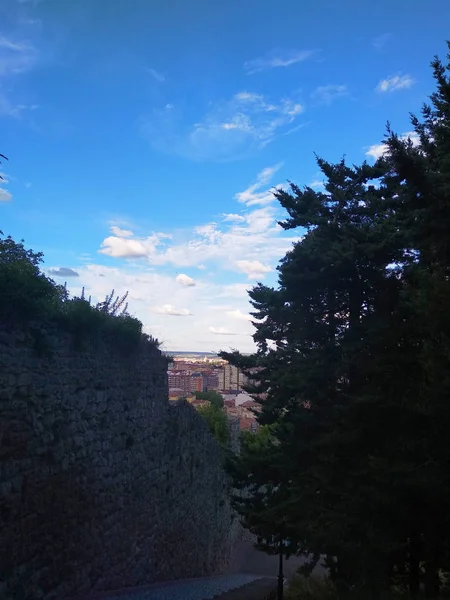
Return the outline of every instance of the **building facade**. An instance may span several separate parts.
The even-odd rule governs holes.
[[[225,392],[237,391],[241,391],[248,382],[247,377],[236,367],[233,365],[227,364],[223,366],[220,381],[220,389]]]

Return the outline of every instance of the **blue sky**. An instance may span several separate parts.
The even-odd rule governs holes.
[[[247,352],[253,348],[246,290],[257,282],[276,283],[276,264],[301,232],[282,232],[275,221],[283,216],[269,190],[290,180],[319,189],[321,184],[313,152],[333,162],[345,154],[350,162],[372,161],[379,153],[387,119],[398,133],[410,132],[409,111],[417,112],[434,88],[429,63],[435,53],[444,57],[450,22],[450,3],[446,0],[413,1],[313,0],[190,0],[2,0],[0,7],[0,152],[10,158],[2,167],[7,182],[0,191],[0,229],[45,254],[45,268],[59,283],[66,281],[71,292],[78,293],[83,285],[96,301],[114,288],[119,293],[129,290],[130,309],[169,350],[213,350],[235,347]]]

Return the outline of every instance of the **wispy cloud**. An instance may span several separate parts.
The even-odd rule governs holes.
[[[324,104],[330,104],[336,99],[344,97],[349,96],[349,93],[346,85],[340,85],[331,84],[327,85],[318,87],[312,92],[311,97],[314,101]]]
[[[160,83],[164,83],[166,81],[166,77],[161,73],[155,69],[154,68],[150,68],[149,67],[148,72],[154,79]]]
[[[385,154],[387,150],[386,144],[382,143],[378,144],[374,144],[368,147],[365,152],[366,156],[367,156],[376,160]],[[405,140],[410,139],[414,145],[419,145],[420,141],[418,134],[414,131],[406,132],[401,135],[399,139]]]
[[[14,103],[11,98],[4,93],[0,89],[0,117],[9,117],[20,118],[22,114],[26,111],[30,110],[34,110],[38,107],[35,105],[29,105]]]
[[[294,97],[284,97],[278,100],[273,100],[263,95],[245,91],[236,94],[229,99],[218,103],[207,111],[200,120],[190,125],[186,125],[181,110],[170,103],[161,110],[154,111],[152,115],[141,120],[141,131],[154,147],[161,151],[172,153],[196,160],[224,161],[238,159],[262,148],[278,136],[289,130],[304,110],[303,105]]]
[[[276,172],[281,168],[283,163],[280,163],[264,169],[257,175],[255,182],[243,191],[236,194],[235,197],[238,201],[249,206],[259,205],[264,206],[274,202],[274,197],[272,191],[269,189],[265,189],[261,190],[261,188],[265,188]]]
[[[312,57],[315,51],[310,50],[297,50],[285,51],[275,50],[262,57],[247,61],[244,64],[244,68],[247,74],[254,74],[264,70],[283,67],[285,68],[304,61]]]
[[[416,82],[411,76],[406,74],[407,75],[398,75],[386,78],[380,81],[376,88],[376,91],[384,93],[387,92],[391,92],[409,88]]]
[[[218,222],[211,222],[199,225],[188,231],[173,233],[152,232],[148,235],[125,238],[114,235],[104,238],[99,253],[115,258],[131,260],[142,259],[151,265],[170,266],[179,268],[207,266],[208,268],[225,270],[244,275],[253,280],[262,279],[273,270],[273,261],[279,259],[299,237],[286,234],[277,224],[277,207],[269,205],[275,200],[267,187],[271,179],[282,165],[278,164],[262,170],[258,175],[255,183],[245,190],[236,194],[235,199],[247,207],[239,219],[229,219],[227,215]],[[183,273],[177,276],[176,282],[185,288],[194,287],[192,278]]]
[[[3,188],[0,188],[0,202],[8,202],[12,200],[12,194],[7,190]]]
[[[222,217],[224,221],[241,222],[245,222],[246,218],[242,215],[234,213],[223,213]]]
[[[209,326],[209,330],[210,332],[215,335],[238,335],[237,333],[233,332],[228,329],[224,327]]]
[[[4,35],[0,35],[0,76],[7,76],[22,73],[30,69],[36,61],[37,53],[35,49],[31,43],[26,41],[13,39]]]
[[[225,314],[230,317],[241,321],[251,321],[252,319],[253,318],[249,314],[238,309],[234,310],[225,311]]]
[[[392,37],[392,33],[384,33],[372,39],[372,44],[375,49],[379,51],[379,50],[383,49],[388,42]]]
[[[188,309],[184,308],[180,309],[175,307],[170,304],[164,304],[163,306],[155,307],[152,310],[157,313],[172,316],[180,316],[184,317],[187,316],[191,316],[194,314]]]
[[[0,117],[11,117],[18,118],[26,110],[34,110],[37,106],[18,102],[11,91],[14,88],[12,82],[15,77],[28,71],[33,67],[37,59],[37,51],[31,42],[0,34]],[[7,88],[1,84],[8,82]]]
[[[323,181],[318,179],[314,179],[309,185],[311,188],[319,191],[324,189],[325,185]]]

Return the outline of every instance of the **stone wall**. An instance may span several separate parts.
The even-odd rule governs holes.
[[[166,359],[154,345],[145,342],[135,352],[125,353],[110,341],[87,339],[82,349],[70,335],[50,326],[37,326],[32,333],[2,324],[0,331],[0,597],[50,600],[93,590],[113,589],[164,580],[207,575],[223,571],[229,563],[238,526],[230,508],[227,481],[222,469],[222,451],[195,410],[183,402],[170,407],[167,397]]]

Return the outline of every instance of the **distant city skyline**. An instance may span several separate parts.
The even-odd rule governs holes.
[[[168,350],[164,349],[163,352],[170,355],[171,354],[177,356],[189,356],[193,355],[198,356],[215,357],[219,357],[218,353],[213,352],[201,351],[188,351],[172,350]],[[252,353],[247,353],[243,352],[242,355],[248,355]]]

